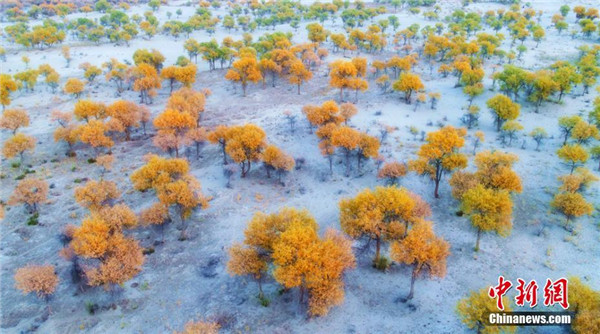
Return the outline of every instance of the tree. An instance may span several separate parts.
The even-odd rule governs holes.
[[[100,154],[102,148],[106,148],[110,149],[114,144],[111,138],[107,136],[108,129],[107,125],[103,122],[98,120],[90,120],[89,122],[80,126],[77,130],[78,135],[81,142],[90,146],[95,150],[96,156]]]
[[[311,126],[311,132],[313,127],[320,127],[330,123],[337,125],[341,123],[344,119],[344,116],[340,112],[340,108],[336,102],[332,100],[324,102],[321,106],[311,105],[305,105],[302,109],[302,111],[305,115]]]
[[[548,137],[547,133],[544,128],[538,127],[537,127],[531,131],[529,135],[533,138],[536,143],[536,151],[539,151],[539,148],[543,141]]]
[[[344,298],[343,283],[342,277],[345,271],[355,267],[355,260],[351,247],[351,242],[334,230],[328,230],[323,239],[319,238],[315,229],[301,225],[293,224],[281,234],[275,243],[272,257],[275,268],[273,272],[274,278],[287,289],[296,287],[300,287],[300,302],[303,302],[304,291],[309,293],[309,315],[314,316],[325,316],[331,307],[341,304]]]
[[[106,107],[103,103],[99,102],[95,102],[90,100],[78,100],[75,104],[73,113],[78,120],[84,120],[88,123],[92,117],[97,120],[104,119],[106,116]]]
[[[405,176],[408,171],[407,165],[405,163],[395,162],[389,162],[384,164],[378,172],[377,177],[381,179],[385,179],[387,184],[393,185],[397,185],[399,178]]]
[[[10,93],[16,91],[19,87],[18,83],[8,74],[0,74],[0,103],[3,106],[3,110],[5,110],[5,107],[9,105],[11,101],[10,97]]]
[[[426,143],[422,145],[417,153],[419,159],[409,161],[409,169],[423,175],[429,175],[435,183],[435,188],[434,192],[435,198],[439,198],[439,184],[444,173],[449,173],[457,169],[466,168],[467,160],[466,156],[458,151],[464,144],[464,137],[466,134],[466,130],[462,128],[456,129],[451,126],[446,126],[438,131],[428,133],[426,139]]]
[[[180,240],[185,240],[187,237],[186,233],[187,227],[187,218],[189,218],[196,207],[207,208],[208,206],[208,199],[202,194],[200,182],[193,176],[189,174],[187,174],[180,177],[175,181],[166,184],[157,190],[157,194],[160,202],[168,206],[175,206],[178,212],[182,227],[181,229]]]
[[[262,80],[262,75],[257,63],[256,58],[248,56],[235,61],[232,65],[232,68],[228,70],[225,76],[226,79],[235,82],[240,82],[242,86],[243,91],[243,95],[246,96],[246,92],[248,83],[251,82],[255,83]]]
[[[324,29],[319,23],[311,23],[305,26],[308,32],[308,39],[312,42],[317,44],[317,45],[325,41],[329,33],[329,32]]]
[[[184,136],[188,131],[196,126],[196,122],[193,116],[186,112],[182,112],[174,109],[167,109],[162,113],[160,114],[154,119],[153,124],[158,130],[158,134],[154,139],[154,144],[158,147],[164,150],[175,150],[176,157],[179,157],[179,149],[184,140]]]
[[[517,138],[517,133],[523,130],[524,128],[519,122],[513,120],[509,121],[508,121],[503,124],[501,129],[503,135],[508,136],[509,140],[508,146],[511,146],[513,139]]]
[[[164,225],[170,222],[169,212],[167,206],[159,202],[151,204],[153,205],[145,209],[140,212],[140,219],[141,223],[145,226],[152,225],[160,225],[162,238],[161,242],[164,242]]]
[[[365,133],[360,133],[360,137],[357,149],[358,167],[359,173],[361,169],[361,163],[363,159],[376,158],[379,154],[380,143],[378,139]]]
[[[345,124],[347,125],[349,120],[358,113],[358,110],[355,104],[347,102],[348,103],[342,103],[340,106],[340,115],[343,119]]]
[[[59,282],[58,276],[56,274],[54,265],[27,265],[16,270],[14,277],[15,283],[15,287],[23,292],[23,294],[28,294],[34,292],[40,298],[47,300],[48,297],[54,293]]]
[[[36,145],[36,141],[34,137],[28,136],[22,133],[18,133],[6,140],[2,149],[2,153],[5,158],[12,158],[19,155],[21,163],[23,162],[24,154],[27,151],[33,151]]]
[[[301,84],[311,79],[312,77],[312,72],[305,67],[304,63],[300,60],[296,60],[290,64],[289,69],[288,75],[288,79],[291,84],[297,84],[297,90],[299,96],[300,94],[300,88]]]
[[[28,126],[30,121],[29,117],[25,109],[5,109],[0,117],[0,129],[6,129],[11,131],[14,136],[19,128]]]
[[[590,152],[592,159],[599,161],[600,161],[600,146],[595,146],[590,149]],[[600,170],[600,164],[599,162],[598,170]]]
[[[132,128],[140,126],[140,123],[142,114],[138,105],[130,101],[122,100],[117,100],[106,108],[106,114],[110,119],[106,122],[111,130],[119,132],[124,132],[127,141],[130,140]]]
[[[432,223],[427,221],[416,221],[407,236],[399,241],[394,241],[391,245],[390,255],[393,260],[399,263],[412,266],[411,287],[406,300],[412,299],[414,294],[414,285],[416,278],[425,270],[429,270],[430,277],[444,277],[446,272],[446,259],[450,253],[449,249],[450,245],[443,239],[435,236]]]
[[[284,173],[289,171],[293,169],[295,164],[294,159],[290,156],[283,152],[277,147],[273,145],[268,145],[262,153],[262,160],[265,166],[267,173],[267,177],[271,178],[270,177],[270,171],[276,171],[277,173],[279,182],[281,182],[281,177]]]
[[[237,275],[241,276],[252,275],[258,282],[259,286],[260,296],[263,296],[261,280],[263,275],[267,273],[268,266],[272,261],[272,256],[277,240],[282,233],[292,226],[301,227],[308,229],[316,230],[317,226],[315,221],[308,211],[285,207],[276,213],[267,215],[261,212],[256,212],[245,231],[245,239],[243,244],[234,244],[230,250],[230,258],[227,265],[228,272],[232,275]]]
[[[229,131],[228,127],[224,125],[218,125],[215,129],[207,134],[207,139],[212,143],[216,144],[216,143],[220,144],[222,152],[223,158],[223,165],[227,165],[227,154],[225,149]]]
[[[183,66],[176,71],[176,77],[178,81],[182,83],[184,87],[189,88],[190,88],[192,84],[196,81],[196,77],[197,69],[196,65],[190,64]]]
[[[145,63],[141,63],[132,69],[132,74],[135,79],[133,86],[133,91],[140,91],[140,103],[144,103],[148,104],[152,103],[152,99],[156,94],[155,89],[161,88],[161,82],[157,72],[156,68],[149,64]]]
[[[573,116],[563,116],[559,118],[558,123],[560,130],[563,134],[564,136],[563,145],[567,145],[566,144],[570,136],[572,131],[578,123],[583,122],[584,122],[582,118],[579,116],[575,115]]]
[[[105,76],[106,81],[114,81],[117,87],[117,93],[120,94],[125,90],[124,84],[132,77],[133,71],[131,67],[124,63],[119,62],[114,57],[110,61],[102,65],[107,68],[107,72]]]
[[[583,192],[592,182],[597,182],[600,178],[596,177],[593,173],[584,167],[581,167],[576,169],[574,174],[565,175],[558,178],[562,183],[561,187],[559,189],[560,191],[573,192]]]
[[[29,212],[34,214],[34,215],[38,213],[38,206],[46,202],[49,188],[47,182],[43,180],[31,177],[20,180],[13,192],[8,201],[8,205],[17,205],[24,204]]]
[[[496,151],[484,151],[477,154],[475,158],[475,164],[478,169],[474,172],[469,172],[459,171],[453,174],[449,182],[452,187],[452,196],[461,201],[466,191],[471,189],[478,185],[482,185],[486,188],[496,190],[503,190],[512,193],[518,193],[522,191],[522,185],[519,175],[511,169],[513,165],[518,159],[517,155]]]
[[[477,230],[477,239],[475,247],[475,251],[479,251],[479,243],[482,232],[495,232],[502,236],[507,236],[512,228],[511,218],[512,210],[512,203],[508,191],[502,189],[496,190],[484,187],[481,183],[468,190],[463,194],[461,204],[461,209],[464,214],[470,217],[471,223]]]
[[[566,164],[571,167],[571,175],[575,168],[585,163],[589,159],[589,155],[587,151],[581,145],[577,144],[568,144],[570,145],[565,145],[560,148],[557,152],[558,157]]]
[[[346,167],[346,176],[349,177],[350,175],[350,156],[354,150],[358,149],[361,139],[361,133],[357,130],[354,129],[347,126],[341,126],[334,129],[331,133],[331,143],[333,146],[341,148],[343,152],[345,157]]]
[[[75,188],[75,199],[77,203],[93,212],[99,211],[103,207],[107,206],[113,201],[119,198],[121,194],[118,189],[117,184],[111,181],[101,180],[100,181],[90,180],[84,185]]]
[[[230,156],[232,160],[240,165],[241,169],[241,176],[245,177],[250,170],[252,162],[259,160],[261,153],[266,146],[266,142],[265,141],[266,135],[263,129],[253,124],[247,124],[242,126],[234,126],[229,128],[228,132],[227,141],[225,147],[225,152]]]
[[[365,189],[353,198],[341,200],[339,204],[340,212],[340,222],[343,232],[347,234],[354,239],[365,237],[369,240],[376,240],[376,252],[373,262],[375,266],[380,267],[380,249],[383,242],[398,240],[404,237],[408,231],[409,225],[420,219],[424,219],[431,214],[429,207],[420,197],[403,188],[391,187],[376,187],[375,190]]]
[[[568,280],[569,302],[569,311],[575,312],[575,318],[571,327],[574,333],[580,334],[597,332],[600,328],[600,324],[598,316],[600,312],[600,292],[592,289],[589,285],[584,283],[579,277],[569,277]]]
[[[411,104],[411,96],[414,91],[418,91],[424,89],[424,86],[420,78],[417,74],[406,72],[408,73],[402,73],[397,81],[393,84],[392,88],[395,90],[400,91],[405,93],[405,100],[407,104]]]
[[[235,243],[229,250],[229,260],[227,263],[227,271],[233,276],[244,276],[248,275],[257,281],[259,288],[259,299],[264,298],[264,293],[262,287],[262,278],[267,275],[268,265],[264,256],[262,256],[256,248],[248,247],[238,243]]]
[[[560,62],[560,61],[553,64],[552,67],[554,71],[552,78],[558,85],[559,97],[560,102],[565,92],[566,93],[569,93],[574,85],[579,84],[583,79],[581,75],[577,72],[577,68],[573,65],[566,62]]]
[[[65,84],[64,88],[64,92],[72,95],[77,99],[79,98],[84,89],[85,85],[85,83],[80,80],[76,78],[69,78]]]
[[[199,334],[197,333],[206,334],[218,334],[220,326],[218,323],[214,322],[190,321],[185,324],[183,332],[176,332],[176,334]]]
[[[98,267],[88,268],[84,271],[88,281],[91,286],[96,286],[103,285],[106,290],[115,285],[122,285],[139,273],[144,262],[144,256],[138,242],[131,238],[126,238],[120,234],[116,234],[109,239],[109,245],[105,253],[101,256],[102,261]]]
[[[210,90],[196,91],[188,87],[184,87],[171,94],[167,102],[167,108],[178,110],[178,111],[187,113],[193,117],[197,126],[199,126],[201,116],[205,109],[206,99],[210,94]]]
[[[199,206],[205,209],[208,205],[208,198],[202,194],[200,182],[193,176],[189,172],[189,166],[186,160],[177,158],[173,159],[167,159],[154,155],[149,155],[146,157],[147,163],[132,174],[131,179],[135,189],[139,191],[154,190],[161,204],[167,207],[174,206],[178,212],[182,227],[181,231],[180,240],[186,240],[187,219],[192,213],[195,208]]]
[[[79,66],[79,67],[84,70],[84,77],[89,81],[87,82],[92,83],[98,75],[102,74],[102,70],[96,66],[88,63],[84,63]]]
[[[495,122],[497,127],[497,131],[500,131],[502,126],[506,120],[515,120],[519,116],[520,106],[516,103],[511,100],[508,96],[502,94],[498,94],[488,100],[486,104],[491,111],[495,118]]]
[[[189,171],[189,165],[186,160],[178,158],[167,159],[156,155],[147,155],[145,158],[146,164],[141,167],[132,173],[130,178],[133,184],[134,189],[141,191],[153,190],[158,191],[167,184],[175,181],[180,177],[187,174]]]
[[[134,52],[133,57],[134,62],[136,66],[143,64],[147,64],[152,66],[155,68],[156,72],[160,71],[163,65],[165,58],[158,50],[154,49],[150,51],[146,49],[139,49]]]
[[[352,61],[341,60],[337,60],[329,64],[330,68],[330,86],[340,89],[340,102],[343,101],[343,93],[344,89],[348,88],[352,89],[356,83],[354,81],[358,75],[358,71],[355,65]]]
[[[275,87],[275,80],[278,75],[282,72],[282,66],[270,59],[262,58],[258,65],[262,75],[263,79],[263,88],[266,83],[267,74],[271,76],[272,87]]]
[[[160,73],[160,77],[164,80],[168,80],[169,82],[170,91],[172,94],[174,84],[177,80],[177,76],[176,73],[179,67],[175,66],[166,66],[168,67],[163,67]]]
[[[542,102],[546,100],[554,93],[560,89],[559,84],[553,80],[551,72],[547,70],[540,70],[535,73],[532,84],[533,91],[530,95],[530,100],[534,102],[536,107],[535,112],[537,113]]]
[[[205,128],[200,127],[194,128],[187,131],[185,135],[184,142],[187,145],[195,145],[196,149],[196,157],[199,158],[200,156],[200,149],[202,145],[207,139],[207,132]]]
[[[37,84],[37,80],[40,74],[38,70],[30,69],[20,72],[19,72],[14,75],[14,79],[18,81],[20,84],[20,86],[24,86],[26,91],[30,91],[33,92],[34,90],[35,85]]]
[[[68,148],[67,155],[74,155],[73,146],[79,139],[78,129],[76,125],[71,122],[73,114],[54,110],[51,115],[51,119],[58,122],[59,126],[55,130],[53,136],[55,142],[64,141],[68,144]]]
[[[591,215],[594,209],[592,205],[586,201],[584,197],[580,193],[574,192],[562,192],[556,194],[550,204],[553,209],[557,212],[563,215],[566,219],[565,228],[569,228],[569,223],[576,218],[585,215]]]
[[[490,298],[488,294],[488,290],[484,288],[478,291],[472,291],[468,297],[462,299],[458,302],[456,310],[462,322],[470,329],[475,330],[479,333],[484,333],[488,334],[504,332],[505,333],[515,333],[516,327],[512,326],[488,326],[489,314],[498,311],[497,305],[494,299]],[[503,304],[506,312],[511,312],[512,308],[510,307],[508,297],[502,295]]]
[[[588,123],[584,121],[580,121],[572,128],[571,138],[575,140],[579,144],[585,145],[592,139],[600,139],[599,130],[595,125]]]

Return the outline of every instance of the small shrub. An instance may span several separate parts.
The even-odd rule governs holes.
[[[270,299],[269,299],[263,295],[259,295],[258,297],[260,304],[264,307],[268,307],[270,304]]]
[[[39,224],[39,213],[37,212],[28,218],[27,223],[28,226],[34,226]]]
[[[380,256],[375,262],[374,260],[374,268],[381,271],[385,271],[390,267],[391,263],[391,262],[388,258],[384,256]]]

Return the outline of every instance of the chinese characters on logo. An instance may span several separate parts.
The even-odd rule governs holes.
[[[569,305],[568,300],[568,279],[561,278],[554,281],[547,279],[543,289],[543,302],[544,306],[552,306],[556,304],[560,305],[564,309],[568,309]],[[517,280],[518,284],[516,287],[518,294],[515,298],[515,305],[522,307],[527,303],[533,309],[538,303],[537,297],[538,285],[534,279],[528,283],[519,277]],[[503,276],[499,276],[497,286],[491,286],[488,292],[488,297],[496,299],[497,306],[499,310],[504,310],[503,297],[513,286],[512,281],[506,280]]]

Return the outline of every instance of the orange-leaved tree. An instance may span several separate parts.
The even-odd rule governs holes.
[[[186,132],[196,126],[196,122],[193,116],[186,112],[184,112],[174,109],[167,109],[156,117],[153,122],[154,127],[158,129],[158,134],[155,136],[154,141],[155,146],[170,152],[174,150],[177,158],[179,155],[179,150],[184,140]]]
[[[449,248],[449,244],[443,239],[436,236],[433,230],[433,225],[430,221],[418,220],[408,233],[406,237],[401,240],[392,242],[390,253],[392,260],[407,265],[412,266],[412,270],[410,290],[406,300],[412,299],[414,295],[414,285],[416,278],[426,270],[428,270],[431,277],[444,277],[446,272],[446,260],[450,253]]]
[[[345,157],[346,169],[346,176],[350,176],[350,158],[353,152],[358,149],[359,145],[361,141],[361,132],[355,129],[351,128],[347,126],[340,126],[332,130],[331,135],[331,143],[333,146],[341,148]]]
[[[145,63],[141,63],[132,69],[132,75],[135,80],[133,84],[133,91],[140,91],[140,103],[144,103],[148,104],[152,103],[152,99],[156,94],[156,89],[161,88],[161,81],[157,71],[155,67],[151,65]]]
[[[139,127],[142,116],[141,107],[130,101],[122,100],[118,100],[110,104],[106,109],[106,115],[110,118],[107,122],[108,127],[113,131],[125,133],[125,139],[128,141],[131,137],[131,132],[132,128]]]
[[[269,145],[263,150],[261,158],[267,172],[267,177],[270,178],[271,171],[275,171],[277,174],[279,182],[281,182],[281,178],[284,173],[289,171],[293,169],[295,165],[294,159],[274,145]]]
[[[22,164],[25,151],[34,151],[36,144],[36,140],[34,137],[28,136],[22,133],[18,133],[6,140],[2,148],[2,153],[5,158],[12,158],[18,155]]]
[[[49,187],[46,181],[39,179],[30,177],[20,180],[13,192],[8,201],[8,205],[17,205],[24,204],[29,212],[36,214],[38,211],[38,206],[46,201]]]
[[[252,82],[255,83],[262,80],[262,75],[257,62],[256,58],[253,56],[246,56],[233,62],[231,70],[229,69],[225,76],[226,79],[235,82],[239,82],[242,86],[243,91],[243,95],[246,96],[246,94],[248,83]]]
[[[250,170],[252,162],[259,160],[261,153],[266,146],[266,135],[263,129],[253,124],[248,124],[240,126],[233,126],[229,128],[227,141],[225,145],[225,152],[230,156],[232,160],[240,165],[241,169],[241,176],[245,177]]]
[[[28,126],[30,121],[29,117],[25,109],[5,109],[0,117],[0,128],[5,129],[12,131],[13,136],[19,128]]]
[[[297,84],[297,92],[300,96],[300,88],[301,84],[311,79],[313,75],[311,71],[307,68],[301,60],[296,60],[290,64],[288,75],[288,81],[292,84]]]
[[[102,148],[106,148],[110,149],[114,144],[113,140],[106,134],[109,130],[108,126],[103,122],[99,120],[90,120],[89,122],[79,126],[76,131],[79,139],[82,143],[89,145],[93,148],[97,157],[101,152]]]
[[[14,277],[15,283],[15,287],[23,292],[23,294],[35,293],[39,297],[45,300],[54,293],[59,282],[54,266],[50,265],[27,265],[16,270]]]

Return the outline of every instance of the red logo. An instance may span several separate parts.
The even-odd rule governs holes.
[[[553,282],[548,278],[544,287],[544,306],[551,306],[555,304],[559,304],[563,309],[568,309],[569,306],[567,294],[568,294],[568,282],[566,278],[561,278]]]
[[[557,304],[566,310],[569,306],[568,299],[568,280],[565,278],[560,278],[554,281],[548,278],[543,290],[544,306],[548,307]],[[515,305],[523,307],[527,302],[531,308],[537,306],[537,296],[538,286],[536,281],[532,280],[526,284],[525,280],[518,278],[518,284],[516,287],[518,294],[515,298]],[[513,285],[510,280],[506,280],[503,276],[499,276],[497,285],[489,287],[488,294],[490,298],[496,299],[498,309],[503,311],[504,307],[502,298],[510,290]]]
[[[494,287],[490,287],[490,288],[488,292],[489,297],[493,298],[497,298],[497,305],[498,309],[503,310],[504,310],[504,307],[503,303],[502,298],[508,291],[512,287],[512,283],[510,281],[506,280],[505,280],[503,276],[499,276],[498,283],[498,285]]]
[[[516,288],[519,293],[515,298],[516,306],[524,306],[525,302],[529,303],[529,306],[532,308],[537,305],[537,294],[538,286],[535,280],[530,281],[526,286],[525,281],[520,278],[518,280],[519,284]]]

